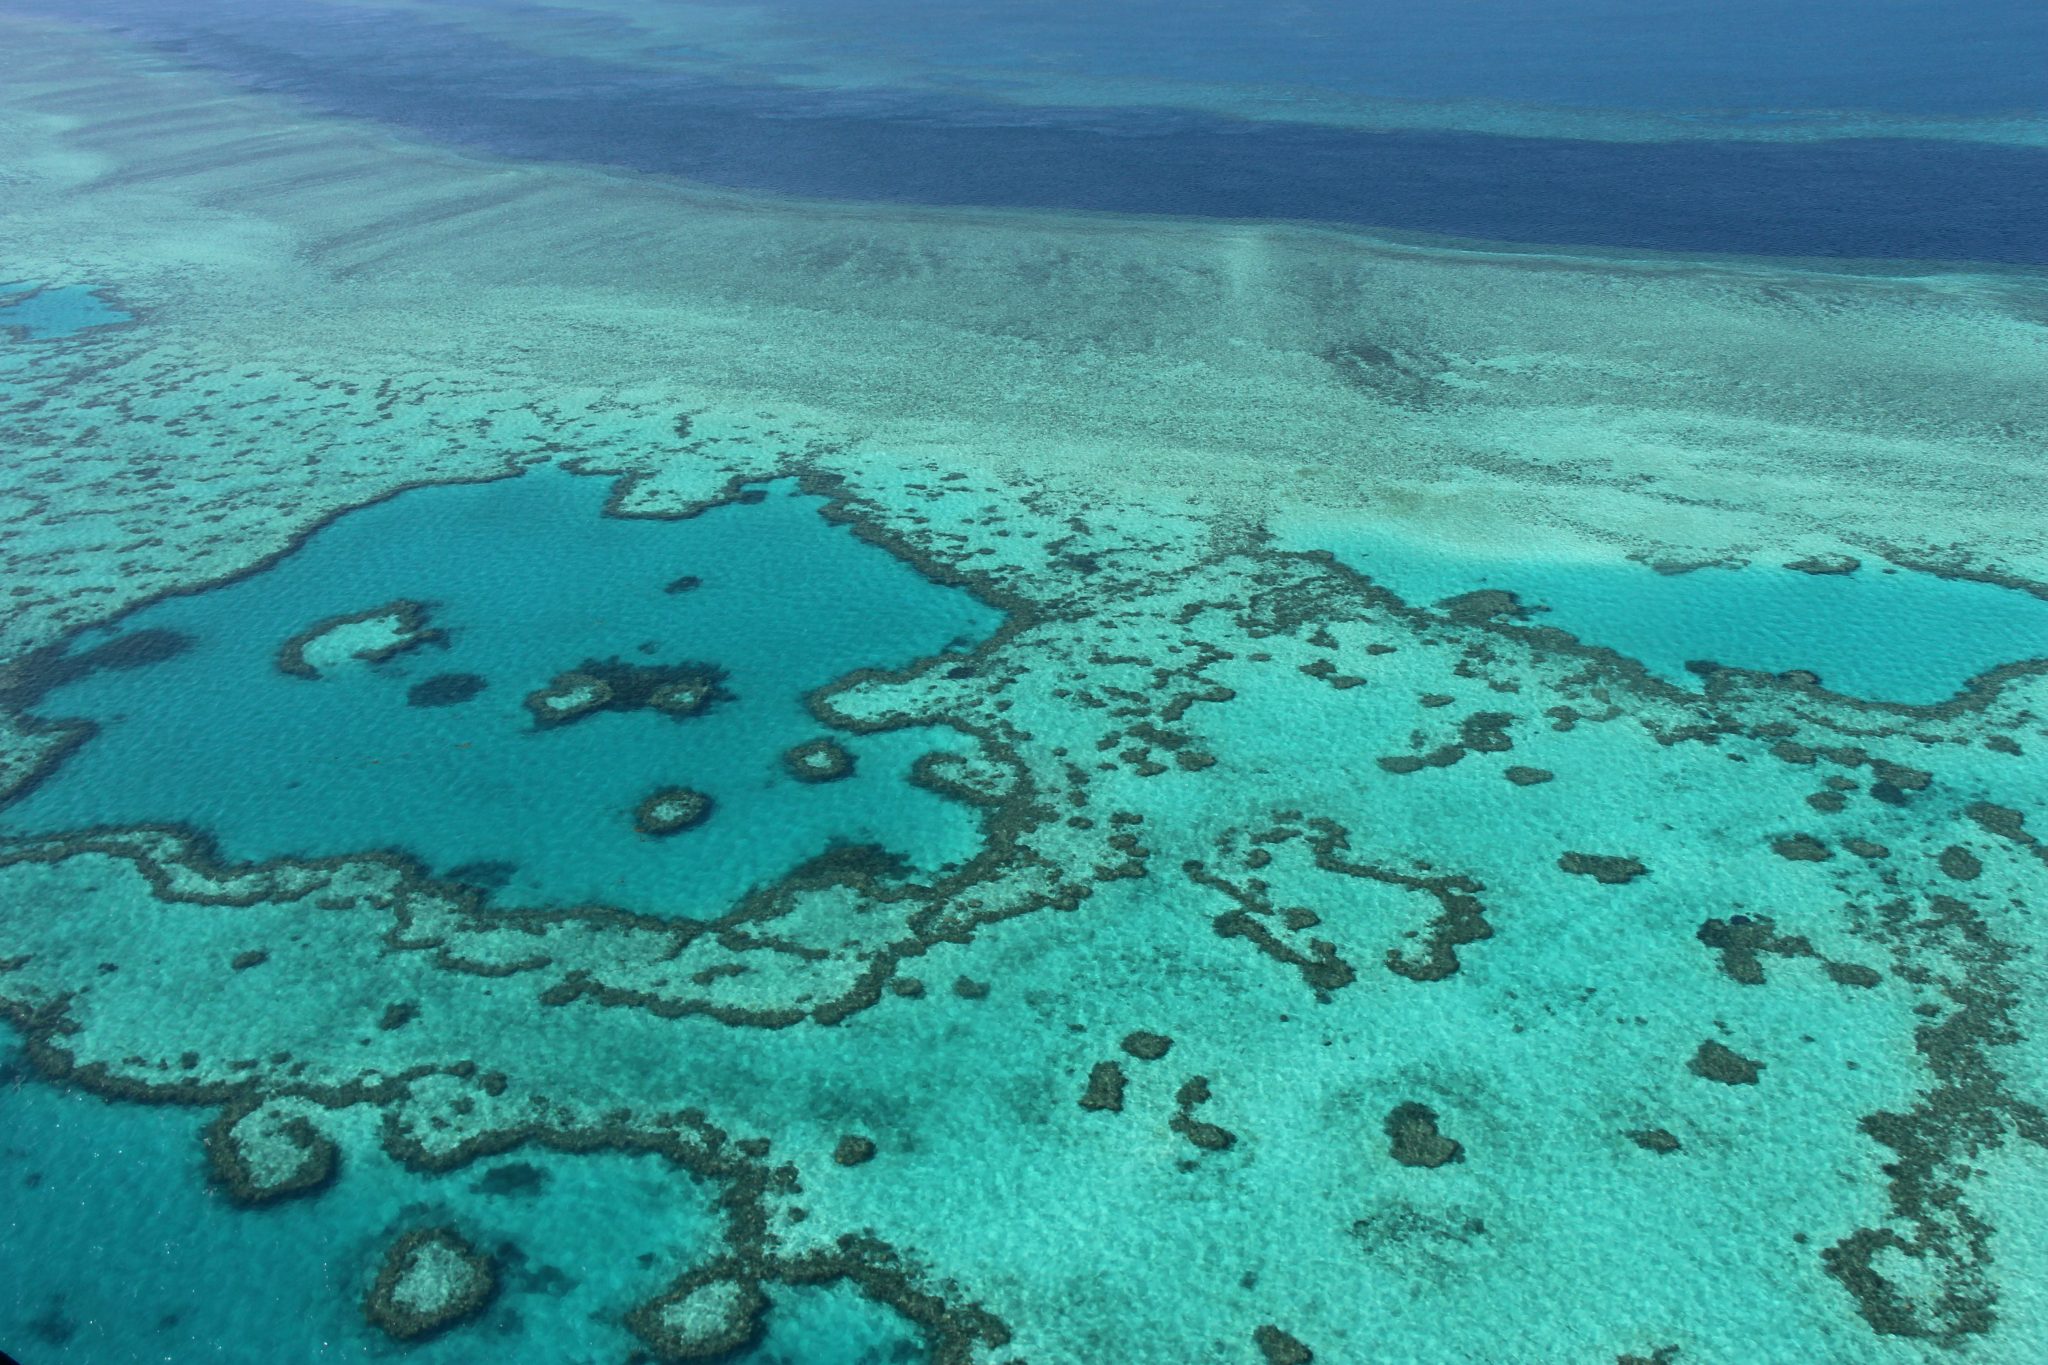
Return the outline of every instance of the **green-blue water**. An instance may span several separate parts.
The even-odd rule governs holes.
[[[784,752],[826,733],[804,708],[804,694],[858,668],[895,669],[942,650],[967,651],[1000,619],[965,593],[929,585],[904,564],[817,516],[822,500],[771,484],[759,505],[729,505],[683,521],[605,516],[610,481],[541,469],[512,481],[416,490],[336,520],[278,566],[238,582],[160,603],[72,646],[74,657],[152,632],[180,641],[175,656],[144,667],[97,669],[40,701],[43,716],[91,721],[98,733],[4,817],[8,832],[46,834],[96,824],[173,824],[204,830],[238,862],[397,849],[441,876],[497,865],[485,884],[511,905],[602,904],[671,916],[714,918],[745,893],[838,844],[876,844],[930,869],[967,860],[979,840],[972,815],[906,783],[908,765],[944,735],[842,736],[856,770],[840,782],[801,783],[786,772]],[[724,672],[727,695],[697,715],[600,711],[551,728],[537,724],[525,699],[591,659],[661,667],[704,662]],[[401,600],[422,602],[440,638],[374,664],[350,658],[316,679],[290,676],[276,662],[288,639],[316,623]],[[652,791],[684,785],[713,798],[713,816],[684,837],[654,838],[635,831],[633,808]],[[446,674],[481,678],[481,691],[453,704],[417,704],[412,689]]]
[[[0,0],[0,1091],[0,1354],[26,1365],[537,1360],[638,1365],[1450,1365],[2033,1365],[2048,1321],[2048,535],[2041,16],[2031,5],[1246,5],[633,0],[238,3]]]
[[[1633,563],[1575,564],[1535,560],[1478,561],[1415,542],[1351,533],[1315,544],[1413,602],[1433,604],[1483,590],[1511,591],[1528,624],[1555,627],[1631,658],[1671,683],[1700,686],[1694,662],[1774,673],[1804,669],[1830,690],[1869,700],[1932,706],[1950,699],[1973,678],[2019,660],[2048,658],[2048,600],[2000,584],[1951,579],[1873,561],[1846,573],[1812,573],[1764,563],[1735,568],[1709,565],[1671,574]]]
[[[85,330],[131,320],[129,315],[111,306],[95,291],[85,286],[34,287],[27,282],[0,282],[0,330],[17,329],[25,340],[45,340],[70,336]]]
[[[621,1359],[634,1347],[618,1321],[636,1299],[660,1289],[669,1265],[703,1256],[720,1238],[710,1191],[652,1157],[564,1156],[527,1148],[447,1176],[421,1177],[374,1156],[351,1166],[330,1197],[252,1214],[235,1209],[205,1187],[197,1118],[183,1111],[117,1106],[21,1081],[25,1063],[12,1047],[0,1057],[0,1113],[11,1180],[0,1213],[14,1274],[7,1321],[9,1349],[25,1361],[115,1365],[164,1360],[253,1359],[270,1344],[314,1338],[333,1359],[411,1358],[448,1365],[532,1355],[578,1363]],[[393,1233],[422,1220],[456,1224],[479,1243],[513,1249],[507,1284],[476,1331],[401,1351],[379,1338],[353,1307],[366,1288],[359,1270]],[[916,1340],[888,1315],[842,1289],[791,1289],[778,1295],[769,1339],[738,1358],[748,1365],[869,1365],[920,1360]],[[213,1293],[223,1269],[240,1263],[263,1268],[251,1292]],[[85,1262],[95,1267],[91,1278],[56,1280],[20,1270]]]

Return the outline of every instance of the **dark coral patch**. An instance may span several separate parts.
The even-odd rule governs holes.
[[[1312,1365],[1314,1354],[1303,1342],[1274,1325],[1265,1323],[1254,1330],[1253,1339],[1268,1365]]]
[[[1462,745],[1444,745],[1424,755],[1404,755],[1382,756],[1376,759],[1377,765],[1385,771],[1397,775],[1405,775],[1420,771],[1426,767],[1446,767],[1454,765],[1465,756],[1466,750]]]
[[[1746,985],[1762,985],[1766,979],[1760,956],[1812,957],[1817,955],[1806,937],[1781,935],[1776,932],[1774,921],[1768,916],[1733,915],[1727,921],[1711,917],[1696,932],[1697,941],[1719,952],[1721,971],[1731,979]]]
[[[607,660],[587,659],[576,668],[555,676],[546,687],[529,695],[524,701],[537,726],[547,728],[569,723],[600,711],[625,712],[652,708],[679,719],[700,714],[718,703],[734,699],[723,685],[727,671],[709,663],[693,662],[665,665],[634,664],[615,658]]]
[[[1648,1357],[1629,1352],[1616,1357],[1616,1365],[1673,1365],[1679,1358],[1679,1347],[1675,1345],[1667,1345],[1655,1348]]]
[[[13,663],[0,666],[0,707],[23,712],[33,707],[50,690],[69,685],[102,670],[125,671],[164,662],[185,652],[193,643],[193,637],[170,629],[151,629],[132,632],[78,654],[65,653],[58,645],[38,650]]]
[[[1955,880],[1970,881],[1977,879],[1982,874],[1983,866],[1981,860],[1969,850],[1958,845],[1950,845],[1942,850],[1938,859],[1939,868],[1947,876]]]
[[[483,860],[459,865],[449,870],[447,876],[451,880],[485,890],[499,890],[508,885],[518,870],[513,862],[499,860]]]
[[[472,1184],[471,1188],[479,1193],[502,1197],[530,1197],[541,1193],[549,1178],[548,1170],[528,1162],[515,1162],[491,1168]]]
[[[1474,713],[1460,722],[1460,737],[1463,747],[1474,752],[1506,752],[1514,747],[1507,730],[1517,718],[1510,713],[1486,711]]]
[[[1771,850],[1782,858],[1793,861],[1825,861],[1833,856],[1829,849],[1816,838],[1802,833],[1781,837],[1772,841]]]
[[[1702,1043],[1686,1067],[1696,1076],[1727,1085],[1756,1084],[1764,1064],[1741,1055],[1715,1041],[1710,1040]]]
[[[1163,1035],[1140,1030],[1128,1034],[1119,1044],[1126,1053],[1140,1060],[1155,1061],[1164,1057],[1172,1047],[1172,1038]]]
[[[870,1138],[855,1134],[849,1134],[841,1137],[834,1149],[833,1159],[838,1165],[849,1167],[865,1164],[876,1156],[878,1149],[876,1143]]]
[[[416,707],[433,707],[455,705],[468,702],[484,691],[488,685],[482,676],[472,673],[441,673],[410,687],[407,696],[408,705]]]
[[[1465,625],[1484,625],[1503,617],[1513,620],[1525,620],[1531,616],[1531,609],[1523,605],[1515,592],[1499,589],[1479,589],[1436,602],[1436,608],[1451,619]]]
[[[1078,1103],[1085,1110],[1100,1112],[1122,1112],[1127,1077],[1115,1062],[1104,1061],[1095,1064],[1091,1069],[1085,1089]]]
[[[1558,859],[1559,868],[1569,874],[1590,876],[1602,884],[1624,884],[1647,874],[1648,868],[1638,859],[1626,856],[1589,854],[1578,852],[1567,852]]]
[[[1845,575],[1855,573],[1861,566],[1860,559],[1844,554],[1818,554],[1783,564],[1786,569],[1811,575]]]
[[[1235,1145],[1236,1135],[1222,1126],[1185,1115],[1178,1115],[1170,1121],[1170,1126],[1196,1147],[1204,1151],[1219,1152],[1228,1150]]]
[[[1835,961],[1821,954],[1805,936],[1778,934],[1772,917],[1735,915],[1725,920],[1709,918],[1696,933],[1697,940],[1719,952],[1721,969],[1730,979],[1746,985],[1762,985],[1766,979],[1761,957],[1768,955],[1790,958],[1809,958],[1819,961],[1828,977],[1837,984],[1866,987],[1874,986],[1882,979],[1875,970],[1859,964]]]
[[[1390,1153],[1397,1162],[1405,1166],[1431,1169],[1464,1159],[1462,1145],[1439,1132],[1437,1114],[1432,1108],[1418,1102],[1409,1101],[1396,1105],[1383,1120]]]
[[[1191,1078],[1180,1087],[1176,1094],[1177,1112],[1169,1121],[1169,1127],[1200,1150],[1214,1152],[1227,1151],[1236,1144],[1236,1135],[1222,1126],[1193,1117],[1195,1108],[1208,1102],[1211,1096],[1208,1078],[1198,1075]]]

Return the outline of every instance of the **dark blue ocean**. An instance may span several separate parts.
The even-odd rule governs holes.
[[[797,89],[518,46],[408,11],[223,0],[69,0],[62,12],[95,17],[250,85],[508,158],[561,160],[672,175],[727,189],[838,200],[1314,222],[1522,244],[1699,253],[2042,264],[2048,257],[2048,149],[1964,140],[1866,136],[1775,141],[1751,137],[1616,141],[1253,121],[1167,105],[1099,108],[1005,102],[925,89]],[[1685,112],[1745,111],[1752,122],[1838,111],[1923,118],[2042,109],[2048,6],[1821,5],[1690,8],[1592,3],[1535,9],[1507,4],[1289,7],[1290,24],[1266,6],[1146,4],[1099,13],[1060,6],[803,6],[777,11],[781,25],[826,40],[843,31],[902,61],[1015,67],[1032,43],[1057,41],[1062,61],[1112,77],[1310,84],[1370,96]]]

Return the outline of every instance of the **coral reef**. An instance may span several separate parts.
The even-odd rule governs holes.
[[[1405,1101],[1388,1111],[1383,1125],[1389,1142],[1389,1150],[1394,1160],[1405,1166],[1431,1169],[1464,1159],[1462,1145],[1439,1132],[1437,1113],[1428,1106],[1414,1101]]]
[[[387,1249],[375,1281],[364,1302],[364,1314],[388,1335],[400,1341],[412,1341],[438,1334],[482,1312],[498,1289],[494,1264],[452,1228],[432,1227],[409,1231]]]
[[[636,807],[633,818],[634,828],[643,835],[667,836],[697,827],[709,819],[714,807],[713,798],[691,788],[676,786],[662,788],[650,794]]]
[[[615,658],[607,660],[587,659],[576,668],[556,675],[547,686],[527,695],[525,704],[537,727],[547,728],[568,724],[600,711],[626,712],[648,708],[679,719],[696,716],[733,695],[722,686],[727,674],[713,664],[693,663],[658,665],[633,664]]]
[[[349,659],[374,665],[384,663],[420,646],[444,641],[444,634],[429,624],[429,610],[423,603],[401,598],[382,605],[317,621],[280,644],[275,658],[278,671],[295,678],[315,681]]]
[[[796,746],[784,754],[784,767],[795,780],[806,783],[820,783],[836,781],[851,776],[855,769],[854,757],[844,747],[832,739],[821,737]]]

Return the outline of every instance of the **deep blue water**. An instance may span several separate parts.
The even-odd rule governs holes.
[[[1124,0],[1095,6],[1057,0],[774,0],[748,6],[777,38],[958,70],[1075,72],[1145,81],[1299,85],[1366,96],[1664,110],[1849,109],[1947,116],[2039,108],[2048,92],[2048,7],[2028,0],[1461,0]]]
[[[253,86],[290,93],[328,111],[384,121],[452,143],[520,159],[556,159],[670,174],[725,188],[832,199],[1336,223],[1504,242],[1708,253],[2048,264],[2048,151],[1962,141],[1868,138],[1797,142],[1695,140],[1621,143],[1421,130],[1383,131],[1251,122],[1169,108],[1080,109],[995,105],[958,96],[725,84],[648,67],[520,48],[394,10],[375,14],[315,3],[260,7],[245,0],[75,0],[64,12],[101,18]],[[2022,23],[2012,39],[2048,51]]]

